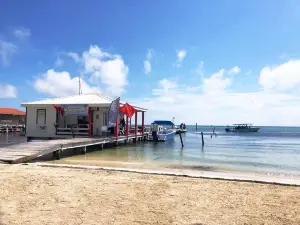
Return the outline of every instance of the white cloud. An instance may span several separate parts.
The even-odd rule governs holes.
[[[79,77],[74,77],[72,78],[69,73],[65,71],[61,72],[57,72],[52,69],[51,69],[37,78],[34,82],[34,86],[37,91],[51,96],[57,97],[73,95],[78,94],[79,90]],[[81,85],[82,93],[98,93],[100,92],[99,88],[91,86],[83,79],[81,79]]]
[[[68,52],[67,55],[68,56],[74,60],[74,61],[78,63],[79,62],[81,61],[80,56],[76,53],[72,52]]]
[[[187,51],[183,49],[184,50],[177,50],[177,58],[176,67],[180,67],[182,63],[182,62],[186,56],[187,55]]]
[[[204,72],[204,63],[202,60],[198,65],[196,69],[196,73],[202,76],[203,76]]]
[[[13,32],[16,38],[17,37],[19,39],[23,39],[27,38],[31,36],[31,32],[30,29],[24,28],[25,27],[21,27],[16,29],[13,31]]]
[[[212,75],[211,76],[211,77],[203,79],[203,81],[202,88],[204,93],[213,94],[220,94],[220,92],[223,92],[231,83],[231,79],[229,78],[224,78],[224,75],[225,71],[223,68],[216,73]]]
[[[138,100],[139,99],[132,100],[133,104],[150,109],[146,114],[147,124],[158,118],[171,120],[174,115],[177,123],[185,122],[187,124],[195,124],[195,123],[207,125],[226,125],[236,123],[253,123],[257,125],[292,125],[290,126],[300,125],[297,119],[300,113],[300,107],[298,104],[300,97],[285,94],[260,92],[238,93],[232,93],[224,92],[220,95],[214,96],[207,94],[194,93],[187,90],[186,89],[171,89],[167,92],[161,91],[159,95],[153,95],[151,98]]]
[[[172,81],[166,79],[159,81],[151,96],[140,98],[142,99],[131,99],[132,104],[141,106],[149,109],[146,115],[146,122],[150,123],[157,118],[171,120],[175,116],[177,124],[184,122],[187,124],[196,124],[194,123],[209,125],[226,125],[236,123],[253,123],[256,125],[300,126],[300,122],[299,118],[300,112],[300,96],[299,92],[281,92],[282,89],[278,90],[278,76],[285,72],[287,81],[294,77],[289,72],[292,67],[296,74],[298,70],[297,61],[289,62],[271,68],[267,67],[262,69],[261,77],[268,78],[264,81],[275,80],[272,92],[267,91],[241,92],[227,91],[226,89],[233,81],[234,77],[228,78],[224,77],[226,73],[224,69],[221,70],[207,78],[202,80],[201,86],[205,87],[202,92],[195,88],[186,88],[185,84],[179,85],[179,82],[171,85]],[[298,78],[291,84],[283,84],[283,90],[292,90],[296,88],[298,84]],[[216,87],[218,94],[212,95],[205,90],[210,91]],[[262,85],[266,85],[263,81]]]
[[[17,46],[10,42],[5,42],[7,41],[0,40],[0,61],[2,65],[8,65],[12,56],[17,52]]]
[[[3,99],[16,98],[17,96],[17,91],[16,87],[12,86],[14,85],[6,84],[0,84],[0,89],[1,91],[0,98]]]
[[[150,61],[146,60],[144,62],[144,70],[145,74],[149,74],[151,71],[151,65]]]
[[[228,74],[236,74],[240,73],[241,69],[237,66],[236,66],[232,68],[228,71]]]
[[[270,67],[269,66],[265,67],[260,71],[259,84],[266,90],[273,90],[284,91],[294,89],[299,89],[300,81],[300,60],[291,60],[287,62],[276,66]]]
[[[151,65],[152,54],[153,50],[149,49],[147,53],[146,60],[144,62],[144,70],[145,74],[149,74],[150,73],[152,68]]]
[[[83,52],[81,57],[76,53],[68,52],[68,56],[73,58],[75,62],[81,63],[84,67],[83,72],[85,75],[90,76],[90,82],[98,86],[102,87],[107,95],[119,96],[125,91],[124,87],[128,84],[127,77],[129,70],[127,66],[124,62],[122,56],[103,51],[96,45],[91,45],[89,50]]]
[[[59,57],[58,56],[55,62],[55,65],[56,67],[60,67],[64,65],[64,60],[63,60]]]

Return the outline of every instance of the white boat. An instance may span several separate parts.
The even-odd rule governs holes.
[[[252,125],[250,124],[233,124],[233,126],[231,127],[228,126],[225,130],[227,132],[258,132],[260,128],[256,127],[252,127]]]
[[[176,129],[174,129],[174,123],[170,121],[165,121],[159,120],[161,121],[155,121],[151,124],[152,126],[152,137],[154,141],[166,141],[174,139],[176,133]]]

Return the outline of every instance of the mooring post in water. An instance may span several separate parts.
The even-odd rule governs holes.
[[[202,144],[203,146],[204,144],[203,132],[201,132]]]
[[[196,124],[196,132],[197,130],[197,122]]]
[[[184,146],[182,138],[181,131],[179,134],[182,147],[183,149]]]

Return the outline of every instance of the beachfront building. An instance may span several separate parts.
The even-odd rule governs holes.
[[[67,138],[77,136],[87,136],[91,137],[100,136],[108,136],[110,130],[108,126],[109,112],[111,104],[114,99],[98,94],[84,94],[73,96],[60,98],[48,99],[38,101],[23,103],[21,105],[22,107],[26,107],[26,135],[28,140],[35,139],[44,139]],[[140,107],[133,106],[136,111],[134,118],[135,125],[133,133],[137,134],[137,119],[139,113],[142,117],[142,123],[144,127],[144,113],[148,110]],[[130,133],[131,123],[131,118],[130,120],[130,126],[128,125],[126,129],[127,135]],[[119,121],[124,118],[118,115]],[[124,104],[121,100],[120,107]],[[143,127],[141,132],[145,131]],[[126,119],[128,124],[128,119]]]
[[[12,125],[17,126],[26,124],[25,123],[25,112],[17,109],[11,108],[0,108],[0,126],[3,125]]]

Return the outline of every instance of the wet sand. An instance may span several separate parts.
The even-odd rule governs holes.
[[[38,167],[33,165],[2,165],[0,167],[0,224],[131,224],[300,224],[300,188],[288,186],[217,180],[131,173],[124,172],[78,169]]]

